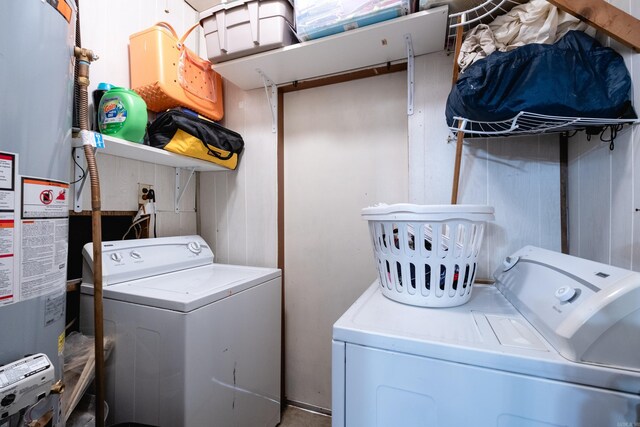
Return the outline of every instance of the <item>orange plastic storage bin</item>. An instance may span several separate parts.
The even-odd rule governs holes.
[[[221,76],[212,69],[210,62],[201,58],[185,46],[184,42],[191,31],[200,24],[193,25],[180,39],[169,23],[161,22],[146,30],[130,35],[130,73],[132,89],[142,97],[151,111],[162,112],[169,108],[181,106],[191,109],[212,120],[221,120],[224,114]]]

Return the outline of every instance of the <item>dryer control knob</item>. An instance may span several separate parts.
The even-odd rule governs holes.
[[[122,256],[120,253],[116,252],[115,252],[110,255],[110,257],[111,259],[116,262],[121,262],[122,260]]]
[[[187,246],[190,251],[195,254],[197,254],[201,253],[202,249],[200,243],[196,241],[190,241]]]
[[[519,260],[519,256],[507,256],[503,262],[503,272],[505,272],[509,270],[514,267]]]
[[[6,395],[0,402],[0,406],[8,406],[13,403],[16,399],[16,394],[14,393],[13,393]]]
[[[142,258],[142,255],[137,251],[134,250],[130,252],[130,254],[131,258],[136,259],[138,260]]]
[[[573,288],[568,286],[565,286],[558,288],[555,293],[555,297],[562,302],[566,302],[570,300],[574,297],[576,293],[576,289]]]

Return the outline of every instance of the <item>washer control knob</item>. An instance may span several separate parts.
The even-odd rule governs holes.
[[[519,260],[519,256],[507,256],[503,262],[503,272],[505,272],[509,270],[514,267]]]
[[[201,253],[202,249],[200,243],[196,241],[190,241],[187,246],[189,250],[190,251],[195,254],[197,254]]]
[[[15,400],[16,398],[16,394],[14,393],[13,393],[6,395],[0,402],[0,406],[8,406],[12,404]]]
[[[570,300],[574,297],[576,293],[576,289],[573,288],[568,286],[564,286],[559,288],[558,288],[555,293],[555,297],[560,301],[562,302],[566,302]]]
[[[122,261],[122,257],[123,258],[121,254],[117,252],[115,252],[111,254],[110,257],[113,261],[118,262],[118,263]]]
[[[129,255],[131,256],[131,258],[138,260],[142,258],[142,256],[138,251],[132,250]]]

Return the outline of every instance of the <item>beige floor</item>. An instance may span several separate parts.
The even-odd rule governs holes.
[[[278,426],[283,427],[331,427],[331,417],[329,416],[308,411],[292,406],[288,406],[283,413],[281,422]]]

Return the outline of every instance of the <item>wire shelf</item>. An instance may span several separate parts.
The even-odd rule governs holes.
[[[454,125],[449,127],[454,135],[461,131],[469,138],[482,137],[528,135],[547,133],[559,133],[567,131],[582,130],[589,128],[603,128],[609,126],[631,125],[640,123],[639,119],[613,119],[553,116],[526,112],[522,111],[512,118],[507,120],[490,122],[486,121],[477,121],[460,117],[454,117]]]
[[[454,123],[449,127],[454,135],[461,131],[469,138],[502,136],[529,135],[547,133],[559,133],[567,131],[583,130],[588,128],[601,129],[607,127],[618,128],[626,124],[631,125],[640,123],[637,118],[613,119],[552,116],[522,111],[514,117],[503,121],[480,121],[459,117],[454,117]],[[455,46],[458,29],[462,27],[462,34],[479,24],[489,24],[499,16],[508,12],[514,7],[528,2],[530,0],[450,0],[450,5],[448,44],[449,49]]]
[[[486,1],[478,0],[476,5],[468,9],[461,11],[456,11],[456,3],[450,4],[450,9],[453,13],[449,15],[448,47],[455,47],[457,28],[462,26],[464,34],[473,27],[479,24],[487,24],[493,21],[497,17],[506,13],[514,7],[528,2],[530,0],[488,0]]]

